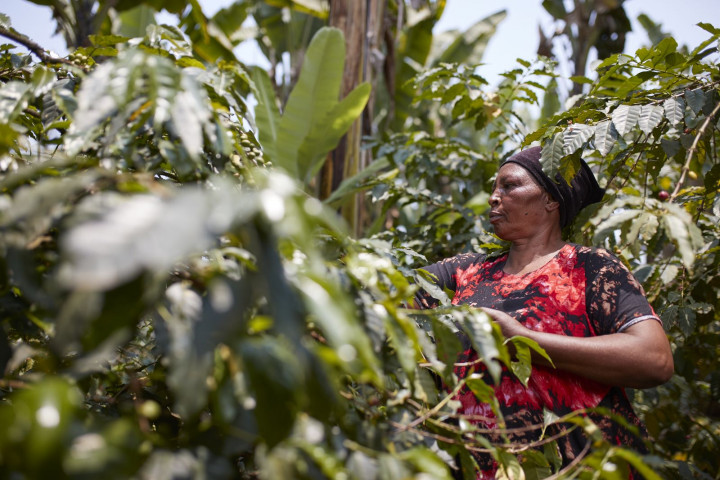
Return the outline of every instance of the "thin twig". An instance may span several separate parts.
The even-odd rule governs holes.
[[[691,161],[696,150],[700,139],[703,135],[715,114],[720,110],[720,103],[718,103],[712,112],[707,117],[698,131],[690,148],[688,149],[686,161],[683,167],[680,178],[676,185],[674,190],[669,199],[669,202],[674,202],[685,180],[685,178],[689,170]]]
[[[71,65],[75,64],[67,59],[48,55],[43,47],[26,36],[15,31],[0,26],[0,35],[18,43],[24,46],[38,57],[43,63],[59,63]]]

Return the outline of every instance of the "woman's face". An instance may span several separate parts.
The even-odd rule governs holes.
[[[507,163],[500,168],[489,201],[491,207],[489,218],[497,236],[505,240],[512,241],[531,237],[538,232],[546,229],[553,222],[558,222],[557,218],[551,217],[551,212],[554,208],[548,209],[549,202],[554,203],[550,197],[534,180],[526,169],[514,163]]]

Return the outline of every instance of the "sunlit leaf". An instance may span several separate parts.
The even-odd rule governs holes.
[[[257,106],[255,109],[256,121],[258,125],[258,138],[263,146],[263,150],[270,159],[276,158],[277,154],[276,144],[278,136],[278,124],[280,115],[275,94],[268,74],[262,69],[258,67],[254,67],[252,71],[252,76],[257,92]]]
[[[298,80],[288,99],[284,112],[278,125],[277,152],[276,163],[291,173],[299,174],[297,162],[298,152],[313,126],[320,125],[330,110],[337,104],[345,58],[345,44],[343,35],[339,29],[325,28],[317,32],[308,48]]]
[[[564,132],[563,141],[564,153],[568,155],[573,153],[583,146],[595,133],[595,129],[588,125],[582,124],[574,124]]]
[[[616,108],[613,112],[611,116],[612,121],[615,126],[617,131],[620,136],[623,136],[630,132],[632,128],[636,125],[639,117],[641,107],[638,105],[627,105],[623,104]]]
[[[543,170],[549,177],[554,179],[561,168],[561,160],[564,155],[564,136],[563,131],[555,134],[551,140],[542,147],[541,159],[540,160]]]
[[[598,123],[595,128],[595,138],[594,142],[597,149],[603,156],[608,154],[616,143],[617,137],[617,132],[613,123],[611,120],[605,120]]]
[[[641,107],[638,123],[641,130],[645,133],[649,135],[652,131],[663,119],[664,110],[662,106],[649,104]]]
[[[684,113],[685,105],[684,100],[680,97],[671,97],[666,100],[663,104],[665,115],[669,122],[673,125],[677,125],[683,122],[684,118]]]

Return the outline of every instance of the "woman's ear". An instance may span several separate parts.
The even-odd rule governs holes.
[[[546,193],[545,200],[545,206],[546,210],[550,212],[559,209],[559,202],[555,201],[552,197],[551,195]]]

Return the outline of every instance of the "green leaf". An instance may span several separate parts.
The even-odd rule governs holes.
[[[552,15],[555,19],[562,20],[566,19],[567,13],[563,0],[543,0],[542,5],[545,10]]]
[[[595,129],[589,125],[581,124],[574,124],[565,130],[563,140],[564,153],[568,155],[573,153],[582,147],[595,133]]]
[[[583,76],[571,76],[570,79],[572,82],[580,84],[592,84],[593,82],[592,80],[587,77]]]
[[[662,480],[663,477],[659,475],[649,466],[648,466],[636,452],[622,448],[613,449],[613,457],[618,457],[629,463],[641,476],[647,480]]]
[[[662,106],[649,104],[641,106],[638,122],[640,129],[645,133],[649,135],[652,131],[662,120],[664,111]]]
[[[684,100],[681,98],[670,97],[663,104],[665,115],[671,125],[675,126],[683,122],[684,118],[684,111],[685,107]]]
[[[706,101],[706,96],[702,89],[699,88],[694,90],[686,90],[684,96],[687,104],[695,114],[698,114],[702,109]]]
[[[300,12],[315,16],[321,19],[327,19],[329,12],[329,5],[328,0],[267,0],[268,5],[271,5],[280,8],[285,7],[289,7]]]
[[[493,325],[489,316],[481,311],[465,311],[461,318],[461,325],[463,329],[468,335],[473,346],[487,368],[494,381],[498,381],[501,371],[500,365],[495,360],[500,354],[493,331]]]
[[[617,131],[620,136],[623,136],[630,132],[631,130],[636,124],[640,115],[640,111],[641,107],[637,105],[619,105],[613,112],[611,116],[612,121],[615,126]]]
[[[321,122],[314,125],[301,145],[298,154],[298,170],[299,178],[304,180],[307,185],[322,166],[326,158],[326,154],[336,147],[342,137],[348,130],[356,119],[360,116],[366,105],[370,95],[371,87],[369,83],[362,83],[332,108]]]
[[[506,10],[502,10],[480,20],[471,26],[464,32],[460,33],[450,32],[446,32],[446,35],[455,35],[455,37],[447,48],[438,56],[433,60],[432,64],[437,65],[443,63],[453,63],[476,64],[481,62],[483,55],[488,43],[495,33],[499,24],[506,18],[507,14]]]
[[[668,212],[663,218],[666,234],[672,239],[679,251],[682,262],[686,268],[691,269],[695,261],[695,253],[693,247],[689,230],[691,218],[682,218],[675,214]],[[689,217],[689,215],[683,215],[683,217]]]
[[[625,210],[612,215],[603,221],[597,226],[593,240],[594,244],[602,244],[606,237],[613,235],[615,230],[620,228],[624,224],[634,219],[643,212],[640,210]]]
[[[387,157],[383,157],[377,159],[365,168],[353,176],[344,179],[335,191],[328,198],[324,200],[324,203],[330,205],[336,205],[350,195],[362,190],[363,189],[362,182],[367,178],[377,174],[390,166],[390,162]]]
[[[510,453],[500,449],[495,452],[496,459],[498,462],[498,469],[496,473],[495,479],[500,480],[525,480],[525,474],[516,456]]]
[[[30,84],[14,81],[9,81],[0,88],[0,122],[5,123],[10,123],[21,112],[26,108],[29,103],[32,87]]]
[[[299,360],[284,342],[271,337],[245,339],[240,345],[240,351],[243,361],[243,367],[250,381],[250,386],[255,395],[254,413],[260,436],[271,447],[275,446],[289,435],[293,427],[298,408],[298,399],[302,396],[303,374]]]
[[[324,28],[319,30],[308,47],[299,78],[289,97],[282,117],[279,123],[275,164],[298,176],[298,153],[307,136],[313,127],[321,124],[325,119],[329,111],[337,104],[345,59],[345,44],[342,32],[335,28]]]
[[[617,139],[617,132],[612,121],[610,120],[605,120],[598,123],[595,127],[595,145],[600,154],[604,156],[610,152],[615,144]]]
[[[716,27],[709,23],[701,22],[696,24],[698,25],[697,26],[714,35],[720,35],[720,28]]]
[[[129,41],[131,37],[116,35],[89,35],[89,39],[94,47],[113,47],[120,43],[125,43]]]
[[[280,118],[280,113],[277,104],[276,95],[269,76],[265,70],[256,66],[252,70],[252,77],[255,87],[255,92],[257,103],[255,110],[256,123],[258,127],[258,139],[262,146],[266,156],[273,162],[277,157],[278,126]]]
[[[182,68],[186,68],[190,67],[203,69],[204,70],[206,69],[205,65],[201,62],[192,57],[184,56],[179,58],[175,61],[176,65]]]
[[[148,26],[156,23],[155,20],[155,10],[149,6],[141,4],[132,9],[126,10],[119,13],[120,21],[117,33],[121,36],[133,38],[144,37]]]
[[[681,145],[679,140],[663,138],[661,140],[661,146],[666,155],[670,158],[674,157],[680,150]]]
[[[704,185],[707,191],[717,191],[720,180],[720,163],[715,163],[705,175],[704,180]]]
[[[543,170],[550,178],[555,179],[556,175],[560,172],[561,162],[564,155],[564,132],[557,132],[551,140],[543,145],[540,162]]]
[[[400,457],[405,461],[416,467],[417,471],[422,472],[430,478],[441,480],[451,480],[452,476],[450,474],[448,466],[446,462],[428,448],[415,447],[401,453]]]

